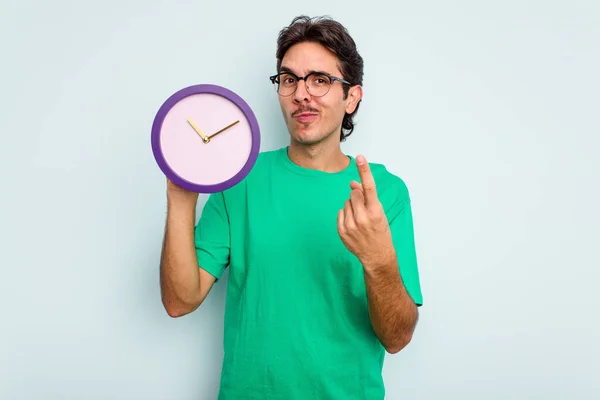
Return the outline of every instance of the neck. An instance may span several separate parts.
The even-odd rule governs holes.
[[[346,155],[342,152],[339,140],[337,143],[325,141],[314,144],[303,144],[292,140],[288,149],[288,156],[292,162],[302,167],[331,173],[338,172],[348,167],[350,161]]]

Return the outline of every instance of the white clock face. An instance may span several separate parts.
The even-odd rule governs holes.
[[[244,112],[233,102],[227,98],[217,94],[207,93],[200,93],[190,95],[180,100],[167,111],[160,130],[160,148],[165,161],[169,168],[181,178],[194,185],[215,185],[225,182],[238,174],[249,160],[253,144],[252,128]]]

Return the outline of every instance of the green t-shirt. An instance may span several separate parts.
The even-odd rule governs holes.
[[[331,173],[304,168],[289,160],[287,146],[277,150],[261,152],[253,169],[245,179],[232,188],[209,196],[195,230],[196,251],[200,267],[219,279],[228,265],[229,272],[224,321],[224,354],[219,395],[220,400],[256,399],[281,400],[357,399],[366,400],[385,398],[382,372],[385,350],[374,333],[370,322],[362,264],[346,249],[337,232],[337,214],[349,197],[351,180],[360,181],[354,157],[348,156],[351,164],[341,172]],[[370,163],[378,194],[390,223],[402,278],[408,292],[418,306],[422,301],[415,249],[411,208],[407,187],[401,179],[387,171],[383,165]]]

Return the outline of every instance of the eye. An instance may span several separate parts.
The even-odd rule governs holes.
[[[315,75],[311,77],[311,83],[314,85],[319,85],[319,86],[328,84],[329,82],[329,78],[323,75]]]
[[[282,74],[279,79],[282,85],[294,85],[296,81],[295,77],[293,75],[287,74]]]

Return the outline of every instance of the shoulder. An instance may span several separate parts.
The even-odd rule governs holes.
[[[270,166],[276,162],[281,153],[282,149],[276,149],[272,150],[264,150],[259,152],[254,166],[253,170],[262,168]]]
[[[281,149],[261,151],[258,154],[254,164],[247,175],[237,184],[223,192],[225,199],[231,201],[236,201],[242,199],[246,196],[250,186],[255,186],[258,184],[263,184],[263,178],[272,168],[278,161],[278,157],[280,156]]]
[[[246,177],[241,183],[248,185],[255,184],[253,183],[263,184],[264,177],[272,172],[273,168],[276,168],[281,159],[281,149],[276,149],[272,150],[264,150],[259,152],[252,168]]]
[[[410,195],[408,186],[404,179],[397,173],[393,172],[382,163],[369,162],[371,173],[375,182],[378,198],[389,220],[393,220],[404,211],[409,210],[410,212],[411,204]]]
[[[383,200],[398,202],[408,201],[410,198],[408,186],[403,178],[399,175],[391,171],[382,163],[369,162],[370,169],[377,189],[378,196]]]

